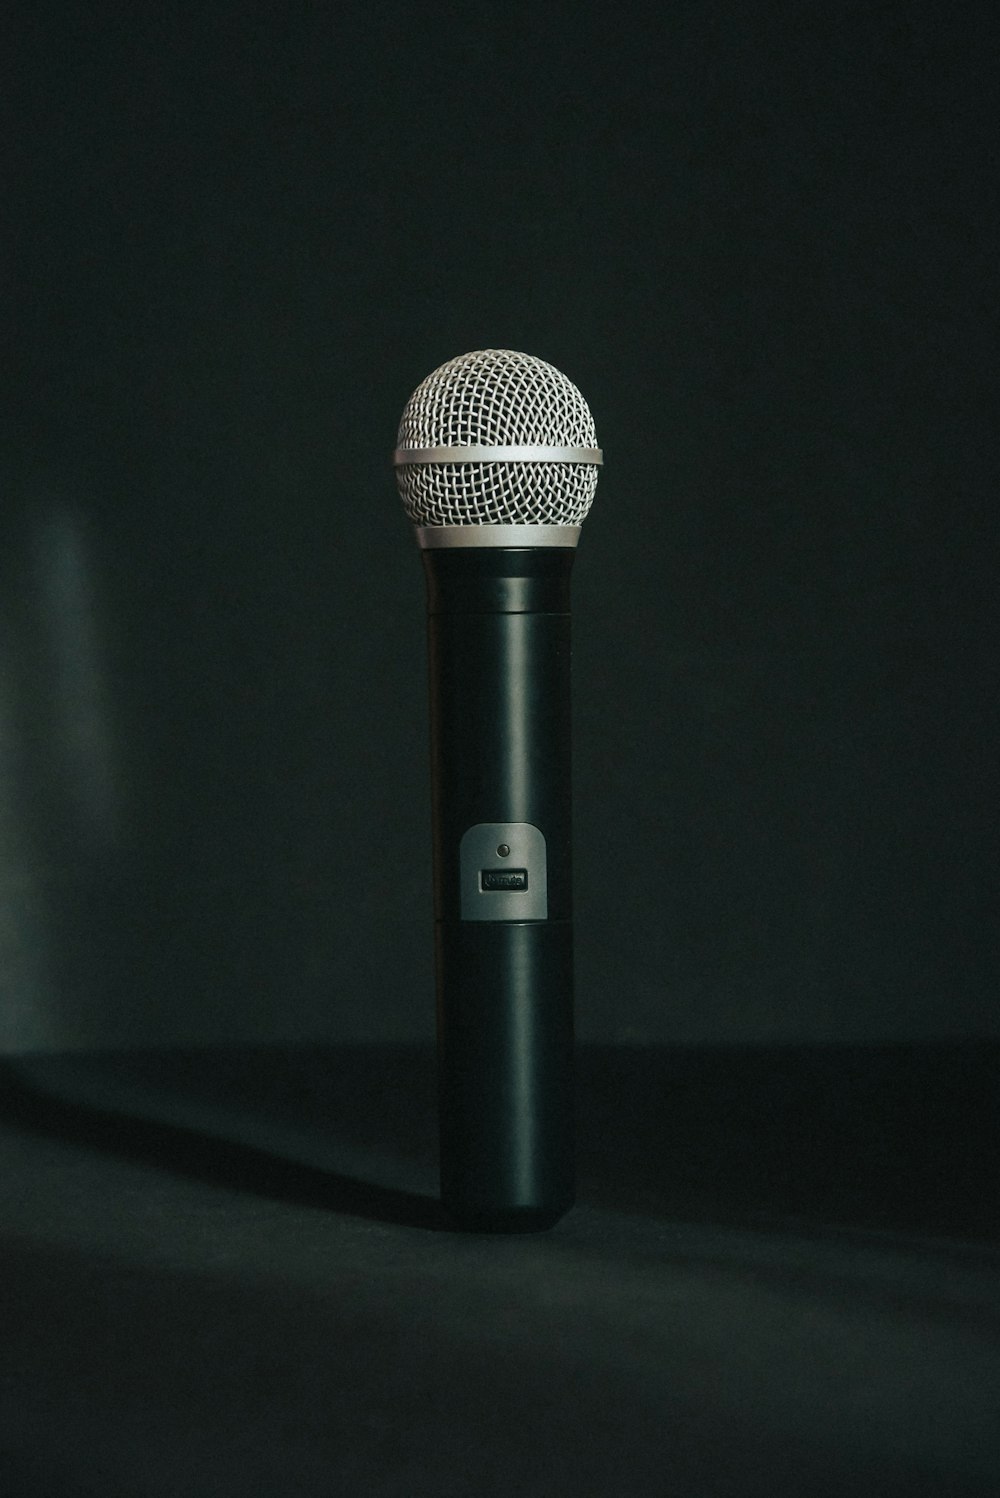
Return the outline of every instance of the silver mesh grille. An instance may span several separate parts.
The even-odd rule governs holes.
[[[396,444],[401,450],[452,447],[597,447],[593,416],[579,391],[562,373],[543,360],[517,352],[491,349],[464,354],[443,364],[418,386],[404,410]],[[398,486],[408,515],[417,526],[537,524],[579,526],[592,504],[598,476],[597,464],[585,462],[509,460],[490,462],[439,462],[402,464],[396,468]]]

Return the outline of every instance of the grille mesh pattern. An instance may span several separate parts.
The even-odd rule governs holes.
[[[470,446],[535,446],[596,447],[594,420],[580,392],[562,373],[541,359],[508,350],[480,350],[456,358],[439,367],[418,386],[404,410],[397,439],[398,448]],[[586,463],[505,461],[400,465],[395,472],[407,515],[418,525],[548,524],[579,525],[591,506],[598,478],[598,466]]]

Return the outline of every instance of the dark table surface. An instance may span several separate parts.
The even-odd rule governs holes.
[[[579,1205],[550,1233],[522,1238],[452,1233],[436,1207],[434,1059],[426,1047],[298,1047],[9,1058],[1,1067],[0,1498],[224,1498],[249,1495],[512,1495],[991,1495],[1000,1493],[1000,1273],[996,1086],[1000,1046],[960,1045],[705,1050],[581,1048],[579,1066]]]

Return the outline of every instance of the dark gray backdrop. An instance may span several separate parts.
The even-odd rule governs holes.
[[[423,578],[387,463],[399,413],[413,385],[445,358],[484,345],[525,349],[562,367],[591,401],[608,462],[576,563],[578,1010],[584,1038],[709,1042],[879,1039],[996,1034],[994,901],[996,644],[992,519],[995,203],[987,10],[679,4],[651,12],[483,1],[464,8],[406,5],[131,7],[61,4],[6,23],[4,79],[7,431],[0,540],[0,1047],[11,1050],[243,1040],[410,1038],[432,1033]]]

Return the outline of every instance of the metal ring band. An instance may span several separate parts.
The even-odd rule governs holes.
[[[415,528],[418,544],[423,549],[474,547],[502,547],[519,549],[529,547],[576,547],[580,536],[580,526],[541,524],[492,524],[488,523],[452,526],[419,526]]]
[[[494,462],[561,462],[600,465],[604,462],[601,448],[544,446],[466,446],[395,449],[393,456],[393,466],[446,463]]]

